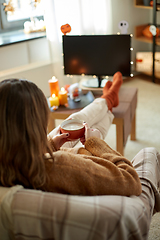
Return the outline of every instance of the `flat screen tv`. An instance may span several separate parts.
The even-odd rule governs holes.
[[[130,76],[131,72],[131,64],[130,66],[131,58],[131,50],[130,52],[131,44],[131,37],[128,33],[124,35],[68,35],[64,35],[62,40],[63,50],[64,74],[75,75],[93,75],[97,77],[97,86],[92,87],[101,87],[101,82],[105,76],[113,76],[115,72],[120,71],[123,76]]]

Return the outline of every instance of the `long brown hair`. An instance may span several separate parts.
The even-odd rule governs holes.
[[[51,154],[51,150],[47,138],[47,130],[49,111],[47,101],[42,91],[33,83],[27,80],[13,79],[8,79],[0,82],[0,185],[8,187],[18,184],[22,184],[24,187],[37,189],[41,188],[46,181],[46,175],[44,161],[44,154],[47,150]]]

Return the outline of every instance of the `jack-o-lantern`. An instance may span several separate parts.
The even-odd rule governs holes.
[[[71,30],[71,26],[68,24],[63,25],[61,26],[61,30],[64,35],[66,35],[67,32],[68,34]]]

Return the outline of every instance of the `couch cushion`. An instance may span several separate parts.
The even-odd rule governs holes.
[[[140,198],[133,196],[134,197],[110,196],[97,196],[89,197],[75,196],[52,193],[45,193],[40,191],[30,190],[21,190],[14,195],[12,208],[15,238],[23,240],[53,239],[58,240],[88,240],[86,239],[95,240],[102,240],[111,239],[109,240],[121,239],[125,240],[132,239],[142,239],[142,236],[147,234],[148,224],[146,216],[146,210],[143,203]]]

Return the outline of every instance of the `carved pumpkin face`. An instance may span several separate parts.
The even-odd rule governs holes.
[[[67,32],[68,34],[71,30],[71,26],[68,24],[63,25],[61,26],[61,30],[64,35],[66,35]]]

